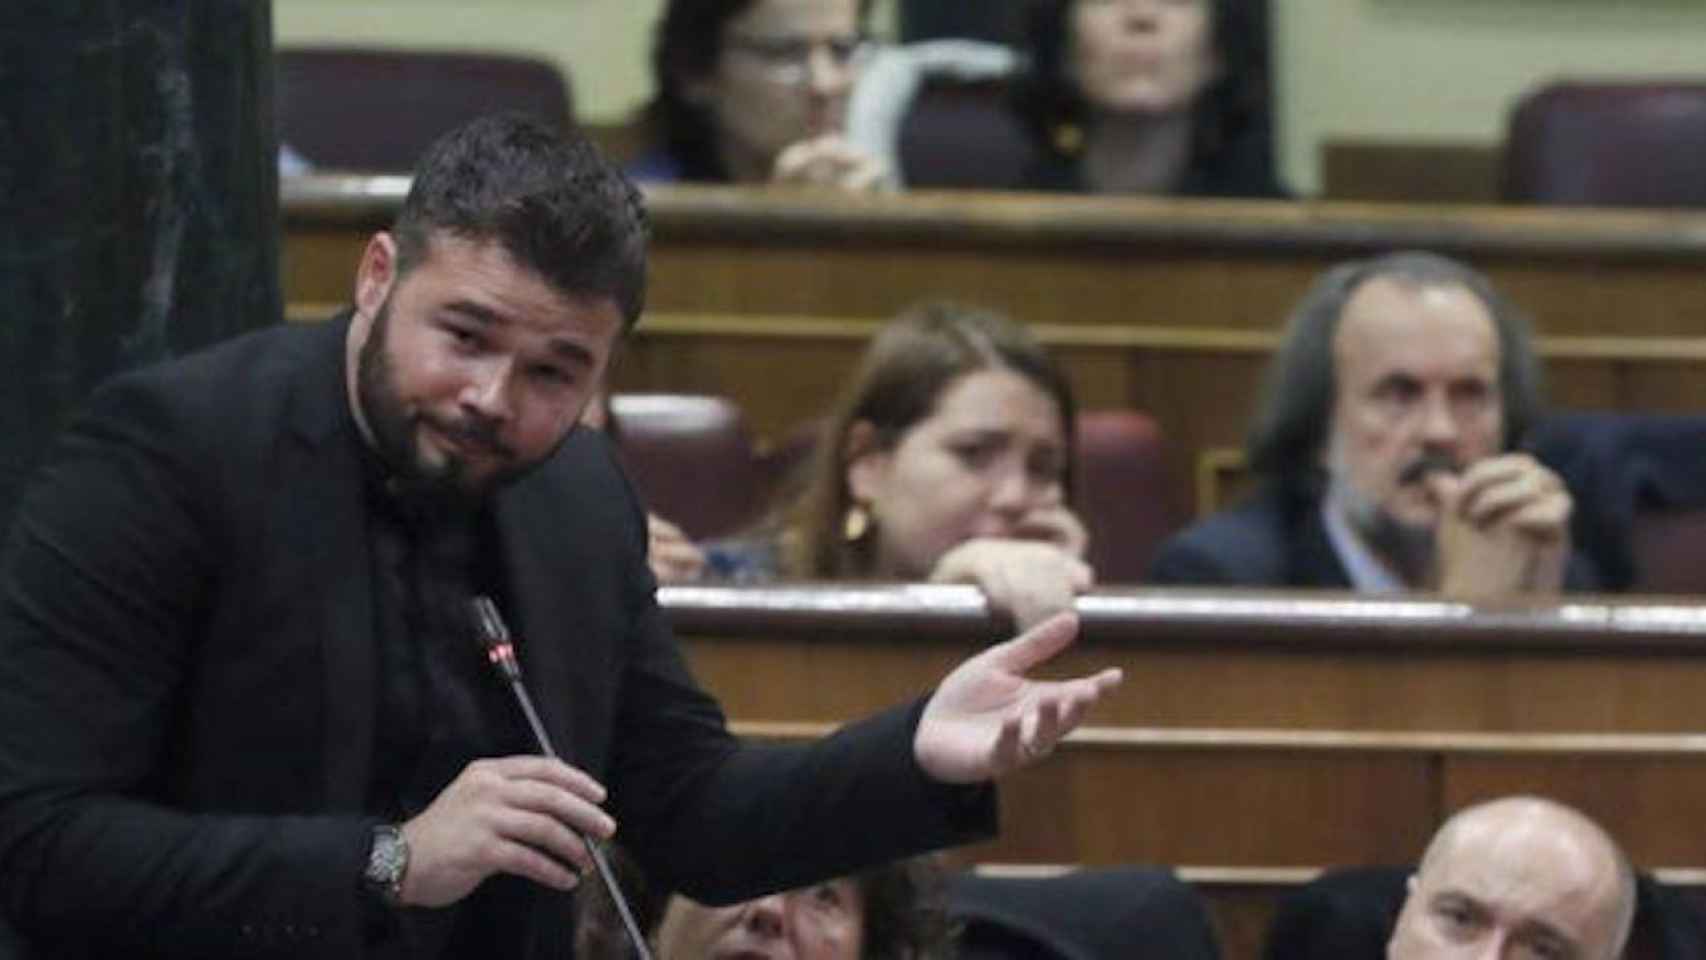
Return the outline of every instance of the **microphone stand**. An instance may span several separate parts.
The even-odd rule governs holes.
[[[470,602],[477,637],[491,665],[508,686],[519,703],[541,754],[554,759],[560,759],[539,717],[522,677],[521,671],[508,628],[491,599],[481,594]],[[604,887],[619,915],[628,937],[639,960],[653,960],[650,950],[606,856],[601,843],[571,826],[570,830],[587,848]]]

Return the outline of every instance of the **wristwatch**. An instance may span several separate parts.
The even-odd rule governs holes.
[[[393,824],[383,824],[375,827],[364,873],[364,884],[387,903],[393,906],[401,905],[401,885],[409,863],[409,846],[400,828]]]

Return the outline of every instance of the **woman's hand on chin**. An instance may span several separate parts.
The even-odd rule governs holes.
[[[974,538],[951,549],[940,558],[929,576],[933,583],[973,583],[983,591],[992,607],[1009,613],[1021,629],[1027,629],[1054,614],[1071,609],[1076,595],[1090,588],[1095,581],[1092,569],[1063,545],[1037,540],[1005,538]]]

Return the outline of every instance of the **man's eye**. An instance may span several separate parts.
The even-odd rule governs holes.
[[[1494,393],[1485,383],[1475,382],[1462,384],[1455,387],[1453,393],[1457,402],[1469,405],[1482,405],[1489,401]]]
[[[1456,932],[1467,931],[1475,926],[1477,919],[1475,912],[1467,906],[1459,904],[1443,904],[1435,908],[1435,913],[1449,930]]]
[[[565,370],[555,367],[535,367],[532,372],[535,379],[552,386],[566,386],[574,383],[574,376]]]
[[[1027,470],[1033,481],[1047,483],[1059,482],[1063,480],[1065,471],[1062,460],[1058,455],[1050,454],[1039,454],[1030,458],[1027,462]]]
[[[1420,389],[1418,385],[1410,381],[1397,380],[1384,382],[1376,391],[1376,396],[1383,400],[1396,403],[1412,403],[1420,394]]]

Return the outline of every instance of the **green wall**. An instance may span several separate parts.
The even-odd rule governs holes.
[[[1281,160],[1289,181],[1305,194],[1319,188],[1318,151],[1323,139],[1342,139],[1497,143],[1508,106],[1523,92],[1554,76],[1706,75],[1706,0],[1274,0]],[[488,47],[537,53],[571,66],[578,109],[589,121],[610,123],[625,116],[647,97],[650,85],[647,63],[650,29],[663,0],[315,0],[273,0],[277,43],[339,42],[446,48]]]

